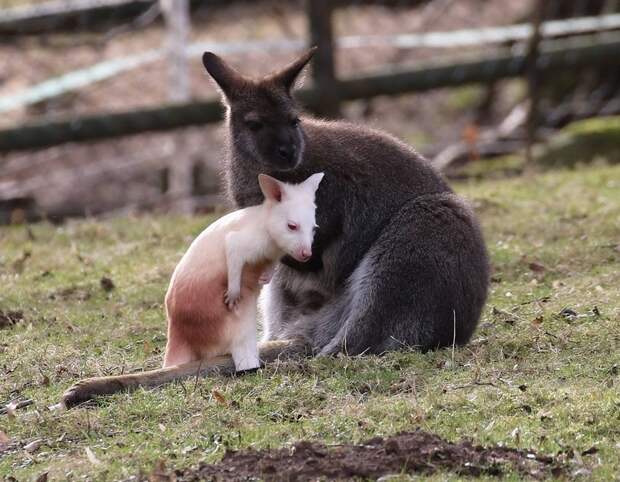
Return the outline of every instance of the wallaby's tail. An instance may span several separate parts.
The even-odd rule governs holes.
[[[131,391],[141,387],[150,388],[193,377],[205,377],[211,375],[230,375],[235,373],[234,363],[231,356],[221,356],[213,359],[197,361],[181,365],[132,374],[113,376],[90,378],[79,381],[67,390],[62,396],[61,405],[68,409],[76,406],[100,396],[109,395],[123,391]],[[259,354],[262,364],[271,363],[279,359],[291,358],[296,356],[309,354],[309,347],[303,340],[297,339],[264,342],[259,344]]]

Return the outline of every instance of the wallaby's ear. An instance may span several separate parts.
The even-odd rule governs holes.
[[[317,173],[312,175],[305,180],[304,184],[309,186],[313,193],[317,190],[320,184],[320,183],[324,176],[323,172],[319,173]]]
[[[243,76],[227,64],[218,56],[211,52],[205,52],[202,58],[204,67],[220,88],[222,92],[228,99],[232,99],[236,93],[240,91],[246,82]]]
[[[313,47],[304,53],[294,61],[279,71],[271,75],[270,78],[276,84],[284,88],[286,92],[290,94],[296,80],[300,73],[313,56],[317,47]]]
[[[284,188],[283,184],[276,179],[268,175],[264,174],[258,174],[258,180],[260,188],[265,198],[276,202],[281,202],[283,196]]]

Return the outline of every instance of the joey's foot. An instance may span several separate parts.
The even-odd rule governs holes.
[[[235,310],[240,300],[240,293],[238,292],[227,291],[224,296],[224,302],[228,309],[231,311]]]

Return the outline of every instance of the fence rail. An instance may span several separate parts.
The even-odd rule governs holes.
[[[116,25],[132,21],[152,8],[158,8],[158,0],[75,0],[65,1],[54,0],[37,4],[0,10],[0,36],[37,35],[55,33],[99,30],[108,28],[112,25]],[[190,0],[192,10],[204,9],[209,11],[236,2],[241,4],[242,0]],[[430,0],[382,0],[384,5],[414,6],[428,2]],[[330,0],[335,6],[345,6],[351,4],[359,4],[372,3],[374,0]]]
[[[208,101],[186,103],[136,111],[89,116],[67,120],[26,125],[0,131],[0,152],[5,152],[48,147],[64,143],[103,139],[152,131],[161,131],[196,125],[203,125],[221,120],[223,112],[219,100],[213,99]],[[453,62],[403,71],[390,71],[367,76],[335,81],[334,87],[338,98],[343,102],[380,96],[389,96],[472,83],[486,83],[506,78],[521,76],[525,73],[527,65],[527,52],[515,53],[510,51],[501,55],[457,63]],[[620,65],[620,34],[611,34],[603,41],[599,36],[547,41],[542,41],[536,67],[541,71],[569,69],[585,65]],[[313,89],[303,89],[297,95],[305,106],[312,109],[322,104],[321,91]]]

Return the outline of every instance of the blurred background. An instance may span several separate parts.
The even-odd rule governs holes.
[[[587,162],[617,162],[620,156],[620,91],[620,0],[328,0],[286,1],[264,0],[0,0],[0,224],[88,215],[112,216],[145,211],[205,212],[222,205],[219,174],[222,157],[221,106],[199,58],[204,50],[216,51],[245,74],[264,74],[287,63],[306,47],[317,44],[318,50],[298,97],[310,111],[325,117],[341,117],[384,129],[407,141],[449,176],[459,178],[517,174],[525,170]]]

